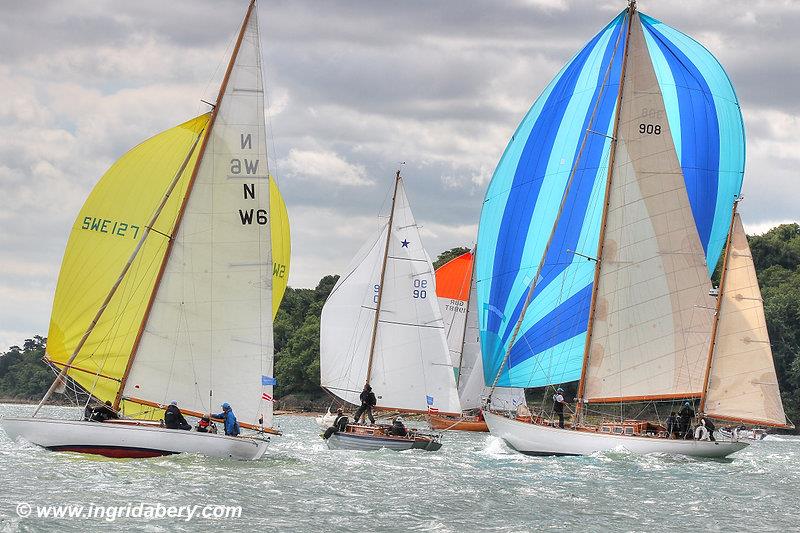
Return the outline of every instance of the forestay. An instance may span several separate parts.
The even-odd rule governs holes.
[[[200,412],[218,411],[223,400],[232,404],[240,422],[270,426],[272,421],[272,384],[262,384],[262,377],[271,378],[273,362],[272,315],[272,265],[269,220],[270,189],[267,163],[263,89],[258,28],[256,13],[251,5],[240,46],[235,52],[228,82],[217,104],[217,114],[171,250],[124,389],[124,396],[163,404],[177,398],[183,408]]]

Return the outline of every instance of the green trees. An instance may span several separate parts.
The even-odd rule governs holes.
[[[763,297],[776,368],[788,417],[800,422],[800,224],[785,224],[774,228],[762,235],[749,237]],[[278,399],[293,395],[303,400],[315,400],[324,396],[319,383],[319,346],[320,314],[324,303],[338,279],[334,274],[323,277],[314,289],[287,289],[274,325],[276,394]],[[22,347],[14,346],[0,356],[0,398],[10,398],[38,400],[52,381],[53,374],[42,361],[46,339],[35,336],[24,342]],[[439,266],[470,250],[464,247],[457,247],[440,253],[435,264]]]
[[[788,416],[797,423],[800,419],[800,327],[800,225],[795,223],[777,226],[764,234],[748,238],[759,279],[773,354],[785,408]]]
[[[319,351],[320,317],[323,304],[339,277],[334,275],[328,275],[322,278],[315,289],[287,289],[274,325],[275,359],[275,376],[278,381],[275,395],[279,398],[292,394],[299,394],[310,399],[321,397],[323,393],[320,388],[320,364]]]
[[[470,251],[470,249],[465,247],[456,247],[445,251],[439,254],[437,258],[433,263],[434,268],[437,269],[441,266],[453,259]]]
[[[37,335],[30,339],[25,340],[22,348],[15,346],[10,347],[8,351],[0,355],[0,398],[4,398],[24,400],[39,400],[44,394],[54,379],[54,375],[42,360],[45,349],[46,339]]]

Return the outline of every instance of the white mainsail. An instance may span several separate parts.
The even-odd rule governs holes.
[[[271,382],[273,365],[272,308],[272,266],[269,224],[269,186],[259,32],[256,11],[251,4],[240,45],[235,49],[227,84],[217,103],[217,114],[179,226],[171,250],[124,387],[124,397],[162,404],[178,399],[182,408],[199,412],[217,412],[221,402],[229,402],[241,423],[272,425],[272,385],[262,385]]]
[[[769,338],[761,294],[751,253],[740,217],[737,212],[734,218],[720,294],[719,313],[706,396],[704,400],[705,410],[709,416],[758,424],[785,426],[787,422],[782,403]]]
[[[591,401],[615,401],[641,399],[665,399],[700,395],[710,336],[713,302],[708,294],[711,287],[705,264],[705,255],[694,220],[680,164],[677,158],[662,96],[639,21],[635,21],[631,27],[614,165],[611,176],[609,200],[586,371],[584,397]],[[661,118],[657,131],[648,117]]]
[[[342,399],[359,405],[359,394],[368,377],[378,399],[378,407],[425,412],[430,406],[442,412],[457,413],[461,412],[445,336],[444,326],[436,297],[433,265],[422,244],[420,234],[405,194],[402,179],[398,178],[393,208],[391,235],[387,223],[376,238],[370,239],[358,254],[332,291],[323,308],[321,319],[321,385]],[[375,317],[380,292],[380,314],[376,324]],[[384,260],[385,268],[383,287],[379,285]],[[374,349],[370,354],[372,335],[376,326]]]

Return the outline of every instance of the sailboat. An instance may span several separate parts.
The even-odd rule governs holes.
[[[480,413],[480,409],[489,391],[484,383],[477,315],[477,301],[475,284],[473,275],[474,267],[475,247],[473,250],[465,253],[440,266],[436,271],[436,290],[446,329],[448,346],[456,379],[456,384],[462,409],[462,416],[452,417],[437,413],[428,413],[428,419],[432,428],[442,430],[455,430],[488,432],[488,428]],[[525,404],[524,389],[516,388],[496,389],[492,399],[493,409],[502,411],[515,412],[518,406]]]
[[[144,141],[117,160],[98,182],[82,208],[71,231],[58,280],[47,343],[46,360],[60,372],[30,418],[6,417],[1,423],[10,438],[21,437],[46,449],[135,458],[185,453],[250,460],[264,456],[273,429],[273,351],[272,318],[284,290],[273,291],[273,277],[286,277],[289,257],[288,217],[274,179],[268,174],[260,43],[255,1],[250,2],[212,110]],[[63,390],[68,383],[100,402],[108,402],[121,418],[102,422],[37,417],[40,409],[56,390]],[[219,410],[221,402],[230,403],[244,432],[240,437],[164,428],[159,421],[169,402],[176,400],[184,415],[199,417]]]
[[[400,171],[396,174],[389,217],[376,234],[365,243],[332,290],[322,309],[320,347],[321,386],[348,404],[361,405],[359,396],[365,384],[371,385],[377,397],[377,409],[406,413],[438,412],[457,416],[461,411],[441,314],[437,300],[433,265],[422,243],[420,233],[406,195]],[[345,431],[337,431],[326,440],[330,449],[375,449],[384,447],[396,450],[412,449],[437,450],[442,446],[437,437],[414,431],[404,437],[390,435],[386,425],[349,424]]]
[[[768,344],[761,323],[743,338],[737,328],[753,321],[761,299],[741,297],[752,317],[723,297],[714,302],[710,278],[727,241],[737,231],[732,212],[741,188],[744,166],[744,131],[738,101],[726,72],[708,50],[686,35],[638,11],[635,0],[573,57],[538,98],[507,146],[489,185],[482,210],[478,239],[481,245],[476,272],[485,379],[492,392],[498,387],[550,387],[579,379],[575,418],[570,428],[555,427],[542,416],[527,424],[487,410],[484,414],[491,433],[519,452],[534,455],[581,455],[621,448],[634,453],[659,452],[704,457],[725,457],[748,446],[740,441],[670,440],[664,427],[644,420],[616,419],[590,425],[587,412],[598,404],[626,406],[629,402],[700,402],[705,415],[728,420],[762,419],[776,426],[785,425],[773,367],[766,364]],[[761,350],[760,365],[746,366],[744,351]],[[728,246],[726,256],[745,260]]]

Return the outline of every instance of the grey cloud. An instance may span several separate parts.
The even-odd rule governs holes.
[[[403,160],[407,191],[419,222],[426,227],[426,244],[433,256],[446,247],[471,244],[482,202],[484,180],[490,175],[511,134],[540,91],[570,57],[626,5],[623,0],[383,2],[262,1],[259,10],[267,86],[278,110],[271,118],[271,166],[279,178],[293,224],[292,285],[311,286],[324,274],[343,270],[385,207],[393,174]],[[12,104],[0,109],[0,194],[14,202],[0,214],[0,254],[12,261],[0,280],[0,294],[11,295],[0,316],[0,343],[3,331],[44,333],[47,323],[47,307],[70,224],[93,184],[112,161],[137,142],[205,110],[199,98],[212,99],[246,3],[238,0],[154,1],[43,0],[36,2],[6,2],[0,22],[0,98]],[[740,0],[674,1],[639,0],[641,10],[699,39],[719,57],[734,81],[748,119],[748,166],[745,184],[747,223],[798,218],[798,159],[800,72],[798,65],[800,6],[794,3]],[[344,185],[323,178],[289,158],[292,150],[329,154],[361,169],[372,185]],[[26,290],[37,297],[27,304],[21,296]]]

